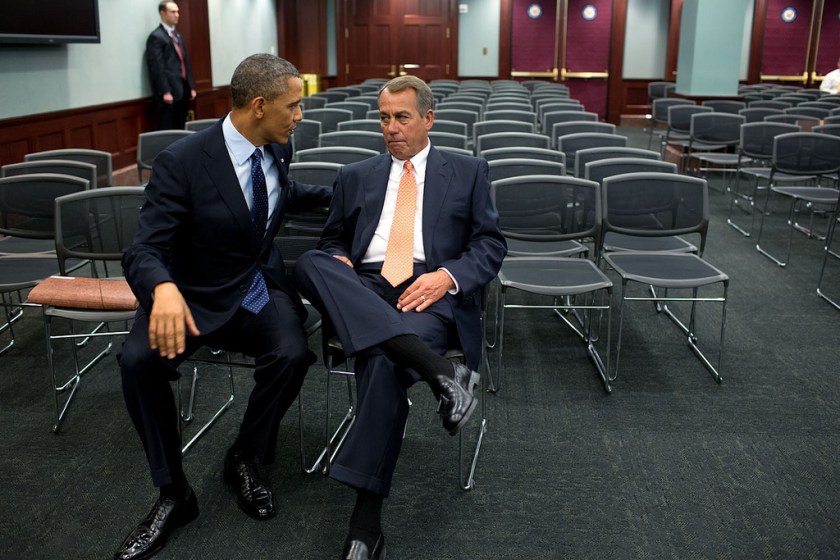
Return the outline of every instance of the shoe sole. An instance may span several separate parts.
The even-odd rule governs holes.
[[[474,388],[478,385],[481,375],[477,372],[471,370],[471,376],[469,381],[467,384],[467,392],[474,398],[463,417],[453,429],[448,432],[452,436],[456,435],[469,420],[478,403],[478,399],[474,395]]]

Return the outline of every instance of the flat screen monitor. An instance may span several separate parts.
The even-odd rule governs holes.
[[[22,44],[100,43],[100,32],[98,12],[98,0],[0,0],[0,43]]]

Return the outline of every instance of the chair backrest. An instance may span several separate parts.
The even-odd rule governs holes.
[[[561,152],[552,149],[520,146],[506,147],[482,150],[481,155],[489,162],[498,159],[505,159],[518,158],[535,159],[565,163],[565,155]]]
[[[657,151],[647,150],[638,148],[615,146],[608,146],[606,147],[596,147],[581,149],[576,152],[574,175],[580,177],[584,176],[585,167],[588,162],[611,158],[640,158],[654,160],[661,160],[661,154]]]
[[[82,178],[88,180],[91,189],[97,188],[97,180],[98,172],[96,166],[92,164],[79,161],[63,160],[37,160],[4,165],[0,170],[0,177],[5,177],[37,173],[50,173],[68,175]]]
[[[537,100],[535,103],[535,108],[538,118],[538,122],[542,122],[542,121],[547,113],[559,111],[577,111],[584,112],[585,110],[584,106],[575,100],[557,100],[560,98],[551,98],[553,99],[541,100]]]
[[[321,132],[324,133],[338,131],[338,122],[353,120],[353,112],[345,109],[324,107],[317,109],[308,109],[303,111],[303,118],[306,119],[319,121],[321,124]]]
[[[298,162],[328,162],[344,164],[351,163],[364,160],[374,156],[379,155],[380,151],[362,148],[342,146],[333,146],[308,149],[295,152],[294,156],[294,160]]]
[[[464,123],[467,127],[467,136],[471,137],[473,133],[473,124],[480,120],[478,111],[468,111],[460,109],[439,109],[435,111],[435,119],[441,119]]]
[[[529,123],[536,127],[537,119],[537,114],[531,111],[515,110],[496,110],[492,111],[488,110],[483,114],[483,120],[511,120]]]
[[[668,109],[673,106],[686,105],[697,105],[692,101],[687,99],[663,97],[652,101],[651,108],[651,115],[654,121],[661,124],[667,124],[668,120]]]
[[[754,101],[750,103],[749,108],[771,108],[776,109],[783,110],[792,106],[793,104],[786,102],[774,99],[770,100],[766,100]]]
[[[658,237],[696,233],[700,235],[699,254],[704,251],[709,219],[708,185],[705,179],[674,173],[638,172],[610,176],[603,179],[602,189],[603,213],[603,231],[643,237]]]
[[[572,134],[585,133],[594,133],[615,134],[616,128],[615,124],[593,121],[577,120],[575,121],[559,122],[552,125],[550,137],[555,141],[558,137]]]
[[[87,259],[97,261],[119,261],[125,251],[131,244],[138,224],[140,211],[145,199],[143,186],[118,186],[78,192],[61,196],[54,200],[54,215],[56,250],[60,274],[67,275],[66,260],[71,259]]]
[[[484,107],[482,103],[469,101],[462,99],[455,99],[447,98],[436,106],[436,113],[440,110],[460,110],[478,113],[480,120],[484,112]]]
[[[198,131],[203,130],[212,126],[220,120],[216,118],[208,118],[206,119],[195,119],[197,120],[186,121],[185,126],[185,130]]]
[[[755,107],[751,106],[747,108],[740,110],[738,114],[744,117],[746,123],[757,122],[763,121],[766,116],[784,114],[782,110],[778,109],[761,107]]]
[[[312,94],[310,97],[324,99],[327,103],[344,101],[343,100],[350,96],[349,92],[345,91],[323,91]]]
[[[549,148],[549,138],[544,135],[532,133],[526,133],[506,132],[504,133],[497,133],[485,134],[476,138],[476,152],[479,156],[484,150],[502,147],[525,146],[543,148]]]
[[[513,239],[550,242],[590,238],[596,239],[596,247],[600,246],[601,210],[599,185],[592,181],[557,175],[531,175],[491,181],[491,195],[499,214],[499,226],[504,236]]]
[[[666,87],[675,85],[675,82],[659,81],[648,82],[648,96],[651,100],[655,100],[666,96]]]
[[[294,180],[302,183],[333,187],[338,171],[343,165],[338,163],[318,161],[320,162],[307,161],[309,162],[292,162],[289,167],[289,177]]]
[[[436,117],[433,124],[433,131],[445,132],[467,136],[467,125],[462,122],[452,121],[444,119],[440,119]]]
[[[356,102],[349,100],[336,102],[329,102],[324,109],[341,109],[350,111],[352,115],[352,119],[364,119],[368,110],[372,110],[368,103]]]
[[[838,115],[832,115],[827,117],[823,119],[823,123],[826,124],[840,124],[840,113],[836,114]]]
[[[552,130],[553,125],[558,123],[575,122],[598,122],[598,114],[584,111],[577,111],[562,110],[546,112],[541,120],[540,130],[544,134],[550,134]]]
[[[840,122],[835,124],[827,124],[813,127],[812,132],[832,135],[835,136],[840,136]]]
[[[534,125],[528,123],[519,121],[499,120],[493,120],[491,121],[478,121],[473,126],[473,135],[474,145],[479,137],[485,135],[490,134],[516,132],[519,133],[535,133]]]
[[[695,105],[674,105],[667,108],[668,114],[667,122],[669,132],[674,132],[686,134],[690,134],[691,115],[702,112],[713,112],[713,108]]]
[[[818,126],[820,123],[820,119],[811,116],[787,113],[780,115],[772,115],[765,118],[765,122],[778,122],[798,125],[802,131],[810,131],[814,126]]]
[[[322,133],[320,137],[321,147],[343,146],[363,148],[372,150],[376,150],[381,153],[386,152],[386,146],[382,134],[373,132],[363,131],[348,130],[346,131],[341,131]]]
[[[358,130],[371,132],[375,132],[381,134],[382,131],[380,121],[377,119],[355,119],[347,121],[338,122],[338,131],[353,130]]]
[[[24,157],[24,161],[47,160],[66,160],[79,161],[95,165],[97,169],[97,178],[96,187],[99,188],[112,185],[112,156],[110,152],[88,149],[58,149],[27,154]]]
[[[623,157],[616,157],[591,161],[586,164],[580,175],[584,178],[600,183],[607,177],[626,173],[643,172],[677,173],[677,167],[675,163],[645,158]]]
[[[456,153],[461,155],[472,156],[474,155],[472,150],[449,146],[443,145],[437,145],[436,147],[438,150],[452,153]]]
[[[838,106],[835,103],[815,100],[815,101],[802,102],[797,106],[802,108],[811,107],[825,109],[830,111]]]
[[[779,172],[796,175],[824,175],[836,173],[840,170],[840,137],[811,132],[797,132],[778,135],[774,139],[773,154],[771,159],[773,172]]]
[[[345,100],[348,102],[367,104],[367,110],[378,110],[378,106],[379,100],[377,95],[360,95],[362,96],[349,97]]]
[[[194,131],[173,129],[171,130],[163,130],[139,133],[138,137],[137,152],[137,167],[139,180],[143,182],[143,170],[151,170],[155,158],[172,143],[194,133]]]
[[[55,239],[55,199],[64,195],[89,190],[90,185],[87,180],[67,175],[41,173],[0,178],[0,234],[33,239]]]
[[[690,138],[691,144],[698,142],[726,146],[733,146],[738,144],[740,140],[740,127],[745,121],[744,117],[737,114],[718,112],[710,113],[696,113],[691,116],[690,127]]]
[[[466,135],[454,134],[455,133],[441,132],[432,130],[427,133],[431,142],[431,143],[437,147],[444,146],[454,147],[463,149],[467,149],[468,140]]]
[[[742,101],[718,99],[713,99],[709,100],[702,101],[702,106],[710,107],[716,112],[736,114],[742,109],[746,108],[746,103]]]
[[[598,147],[626,147],[627,143],[627,137],[620,135],[592,132],[565,135],[557,137],[557,150],[565,153],[567,171],[576,169],[576,151],[584,149]]]
[[[524,158],[513,158],[509,159],[499,159],[488,162],[489,170],[489,174],[491,181],[519,176],[534,175],[565,175],[565,165],[559,162]]]
[[[303,119],[295,124],[296,125],[292,140],[295,151],[320,147],[320,135],[322,131],[322,123],[316,120]]]
[[[499,111],[510,110],[531,112],[533,111],[533,107],[529,100],[521,101],[493,100],[492,98],[487,101],[486,110],[489,111]]]
[[[768,161],[772,158],[773,150],[774,138],[781,134],[796,132],[800,131],[799,125],[778,122],[762,121],[764,122],[746,123],[741,127],[739,148],[741,153],[746,156],[754,159]]]
[[[310,109],[323,108],[327,105],[328,99],[324,97],[319,97],[311,95],[309,96],[302,97],[301,102],[302,109],[305,111]]]
[[[797,106],[785,109],[784,112],[787,114],[802,115],[818,119],[822,119],[830,115],[831,109],[819,107],[807,107],[803,105],[797,105]]]

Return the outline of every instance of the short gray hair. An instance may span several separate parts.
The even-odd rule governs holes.
[[[231,80],[230,89],[234,108],[241,108],[246,106],[257,97],[263,97],[270,101],[285,93],[288,85],[288,78],[293,77],[299,77],[299,72],[293,64],[279,57],[269,54],[254,54],[242,61],[235,70]]]
[[[391,79],[379,90],[379,94],[386,90],[391,93],[396,93],[409,88],[414,89],[416,93],[416,107],[420,115],[424,116],[429,110],[433,110],[434,106],[434,97],[429,86],[421,79],[411,75],[406,75]]]

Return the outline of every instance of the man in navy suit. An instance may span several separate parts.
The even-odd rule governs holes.
[[[283,260],[273,242],[285,212],[327,206],[332,193],[327,188],[298,184],[287,177],[292,155],[290,139],[301,114],[302,82],[294,65],[273,55],[259,54],[247,58],[236,68],[231,81],[232,111],[212,127],[175,142],[155,159],[134,242],[123,258],[124,273],[140,304],[131,332],[126,339],[120,359],[124,395],[128,411],[143,444],[154,484],[161,493],[150,512],[127,537],[114,556],[120,560],[148,558],[163,546],[172,530],[192,521],[198,514],[197,499],[183,472],[176,406],[170,382],[178,378],[177,366],[201,346],[241,352],[255,358],[254,387],[247,404],[238,436],[224,459],[224,480],[237,491],[239,507],[257,520],[272,517],[275,506],[272,491],[262,479],[259,466],[274,461],[279,422],[299,391],[308,367],[316,357],[309,351],[303,326],[306,310],[285,274]]]
[[[487,161],[437,150],[429,143],[428,132],[433,126],[433,97],[429,86],[414,76],[402,76],[387,83],[378,94],[381,128],[389,153],[345,166],[338,173],[328,219],[318,249],[307,253],[297,263],[294,276],[299,290],[331,321],[347,355],[354,355],[357,386],[357,416],[347,440],[330,469],[331,477],[356,489],[357,497],[342,558],[353,560],[385,557],[380,508],[389,492],[408,414],[407,389],[418,380],[426,381],[437,399],[444,428],[454,435],[468,419],[476,404],[473,390],[478,380],[477,368],[481,354],[480,299],[482,288],[496,276],[507,250],[498,225],[498,215],[490,197]],[[414,178],[412,253],[406,274],[395,279],[386,271],[395,215],[400,214],[401,183],[408,174]],[[446,349],[458,344],[463,348],[467,365],[451,364],[441,356]]]
[[[183,129],[186,119],[189,101],[196,97],[195,85],[192,75],[188,56],[181,36],[175,28],[179,20],[180,14],[178,6],[175,2],[163,1],[158,6],[161,24],[153,30],[147,39],[145,57],[154,96],[158,123],[158,129]]]

